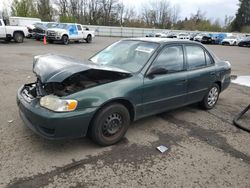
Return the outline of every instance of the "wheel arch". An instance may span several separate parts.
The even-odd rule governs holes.
[[[222,86],[222,82],[221,81],[217,81],[213,83],[217,84],[219,87],[221,93]]]
[[[135,108],[131,101],[127,100],[129,99],[121,98],[118,98],[114,99],[107,101],[100,106],[98,108],[94,114],[92,120],[91,119],[91,123],[99,111],[105,107],[114,103],[118,103],[126,107],[129,113],[130,117],[130,121],[133,122],[135,118]]]
[[[13,32],[13,38],[16,33],[20,33],[24,36],[25,36],[23,31],[19,30],[17,30]]]

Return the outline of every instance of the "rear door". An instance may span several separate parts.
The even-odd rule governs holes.
[[[145,115],[154,114],[173,108],[180,106],[182,106],[184,102],[186,97],[187,87],[187,74],[185,68],[184,60],[183,45],[168,45],[162,50],[151,66],[148,72],[156,67],[164,67],[168,72],[162,75],[156,75],[152,77],[145,76],[144,80],[143,93],[143,107]]]
[[[0,20],[0,38],[6,38],[6,33],[5,26],[2,20]]]
[[[201,101],[204,97],[206,93],[211,86],[216,80],[216,73],[214,63],[214,61],[212,57],[207,50],[200,45],[190,44],[186,45],[185,46],[186,57],[187,63],[187,69],[188,69],[187,73],[188,85],[187,87],[188,91],[187,99],[187,103],[191,103]]]

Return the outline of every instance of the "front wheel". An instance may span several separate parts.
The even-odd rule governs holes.
[[[201,102],[201,106],[205,109],[209,110],[215,107],[216,104],[218,100],[220,92],[220,88],[219,88],[218,84],[214,83],[210,89],[208,91],[204,98]]]
[[[67,45],[69,42],[68,36],[67,35],[63,35],[62,37],[62,41],[64,45]]]
[[[114,103],[114,104],[109,105],[101,109],[94,118],[90,126],[90,135],[93,141],[102,146],[107,146],[112,145],[120,141],[124,136],[129,126],[130,122],[130,116],[128,111],[126,107],[118,103]]]

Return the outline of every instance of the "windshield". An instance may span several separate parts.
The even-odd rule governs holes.
[[[130,40],[124,40],[113,44],[100,52],[91,58],[90,60],[94,63],[102,65],[106,65],[115,67],[123,69],[130,72],[138,72],[146,63],[157,48],[159,44],[151,42],[136,41]]]
[[[67,26],[69,25],[65,24],[59,24],[55,27],[58,28],[63,29],[67,29]]]

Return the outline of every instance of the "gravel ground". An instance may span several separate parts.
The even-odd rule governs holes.
[[[213,110],[203,111],[196,104],[143,119],[132,124],[125,138],[118,145],[102,148],[96,145],[86,138],[62,141],[48,141],[38,136],[25,127],[19,116],[15,98],[17,89],[24,83],[32,82],[35,78],[32,72],[32,59],[34,55],[49,53],[63,54],[86,60],[92,54],[119,39],[120,38],[104,38],[98,37],[91,44],[81,43],[74,43],[67,46],[56,44],[44,45],[39,41],[27,40],[22,44],[8,43],[10,44],[0,43],[0,92],[2,108],[0,110],[0,187],[138,187],[246,187],[250,187],[250,134],[233,127],[232,122],[233,117],[250,103],[250,88],[233,84],[221,95],[217,105]],[[228,60],[232,63],[232,74],[239,75],[250,75],[250,49],[246,48],[223,46],[209,46],[220,58]],[[169,150],[162,154],[155,148],[160,145],[168,146]],[[250,118],[250,112],[244,118],[247,123]]]

